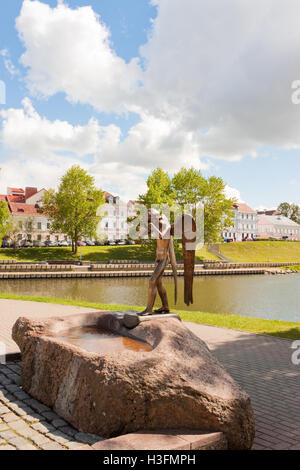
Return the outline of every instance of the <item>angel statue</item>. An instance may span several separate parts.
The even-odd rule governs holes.
[[[174,278],[175,288],[175,305],[177,301],[177,277],[176,260],[173,240],[172,236],[179,234],[182,241],[183,256],[184,262],[184,302],[188,307],[193,301],[193,282],[195,258],[196,236],[196,223],[194,218],[188,214],[181,215],[176,219],[174,224],[170,224],[166,216],[154,209],[149,209],[146,215],[148,219],[143,230],[141,229],[140,236],[144,236],[146,231],[155,235],[157,243],[156,251],[155,268],[149,282],[147,308],[138,314],[141,316],[156,314],[165,314],[170,312],[166,290],[162,281],[163,274],[166,267],[171,263]],[[153,308],[158,290],[162,306],[153,312]]]

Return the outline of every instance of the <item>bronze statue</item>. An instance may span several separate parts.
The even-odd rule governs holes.
[[[175,305],[177,301],[177,277],[176,260],[172,236],[173,236],[176,228],[181,225],[182,243],[184,263],[184,299],[186,306],[193,302],[193,281],[195,258],[196,225],[193,217],[186,214],[177,218],[174,224],[170,224],[166,216],[160,214],[158,211],[152,209],[147,212],[148,218],[148,222],[147,226],[148,232],[156,234],[157,240],[155,268],[149,282],[147,308],[142,312],[138,314],[142,316],[153,314],[153,309],[156,297],[158,291],[162,304],[161,308],[154,310],[156,314],[170,313],[166,290],[162,282],[162,276],[167,265],[171,263],[174,277],[175,287]],[[187,245],[191,242],[191,246]]]

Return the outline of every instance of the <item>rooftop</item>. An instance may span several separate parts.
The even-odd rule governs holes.
[[[234,206],[238,211],[238,212],[255,213],[256,213],[256,211],[249,207],[247,204],[243,203],[235,203]]]
[[[24,194],[24,189],[20,188],[14,188],[8,187],[7,190],[8,192],[17,193]]]
[[[265,215],[260,215],[258,216],[259,220],[259,223],[270,223],[274,225],[283,225],[296,227],[300,227],[300,225],[288,218],[282,215],[267,215],[263,214]]]
[[[13,215],[41,216],[42,215],[35,206],[36,205],[23,203],[10,202],[10,208]]]

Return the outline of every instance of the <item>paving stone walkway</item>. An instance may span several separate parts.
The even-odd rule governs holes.
[[[185,323],[193,332],[206,342],[215,355],[235,379],[250,395],[255,414],[256,426],[256,434],[253,449],[300,449],[300,366],[293,365],[291,361],[291,341],[278,338],[192,323]],[[90,444],[100,439],[92,435],[79,433],[62,420],[49,408],[33,399],[22,390],[20,383],[20,363],[16,362],[0,366],[0,449],[71,449],[83,444]],[[91,311],[91,309],[37,303],[6,300],[0,300],[0,341],[6,341],[10,352],[16,352],[17,348],[10,337],[11,326],[19,316],[42,317]]]
[[[0,366],[0,450],[70,450],[85,447],[101,440],[98,436],[80,432],[69,425],[48,407],[31,397],[22,390],[20,374],[21,368],[21,363],[16,361]]]
[[[291,356],[294,351],[291,347],[292,341],[269,336],[253,334],[239,331],[190,323],[188,325],[191,330],[205,341],[213,353],[226,368],[235,380],[247,391],[250,396],[255,415],[256,433],[253,449],[291,449],[300,450],[300,366],[292,365]]]
[[[13,325],[20,316],[36,318],[46,318],[59,315],[67,315],[77,313],[86,313],[92,311],[91,309],[80,307],[45,303],[4,299],[0,299],[0,341],[4,342],[6,346],[6,353],[11,354],[20,352],[18,347],[11,337],[11,333]]]

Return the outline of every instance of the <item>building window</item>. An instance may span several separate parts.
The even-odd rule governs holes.
[[[47,223],[47,228],[49,231],[50,227],[50,223]]]
[[[37,240],[40,241],[41,241],[41,235],[39,235],[41,234],[37,235]]]
[[[41,227],[41,222],[38,222],[37,225],[38,230],[41,230],[42,226]]]

